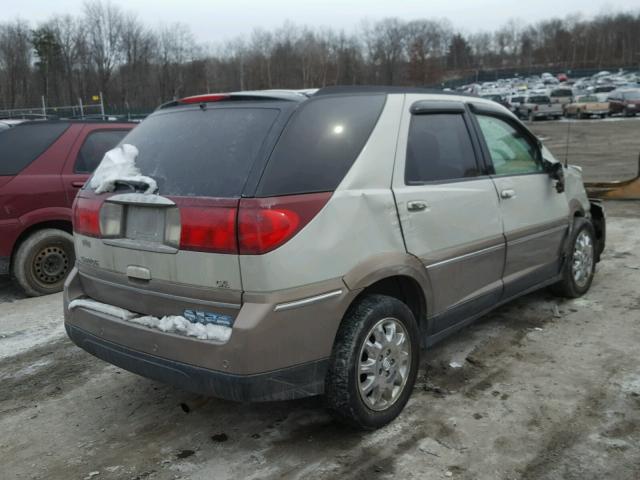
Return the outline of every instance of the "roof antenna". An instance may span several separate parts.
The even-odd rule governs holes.
[[[567,119],[567,124],[568,122],[566,141],[565,152],[565,156],[564,167],[568,169],[568,163],[569,145],[571,126],[572,121],[571,119]]]

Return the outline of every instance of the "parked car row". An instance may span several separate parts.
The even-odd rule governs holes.
[[[513,96],[506,101],[493,95],[484,95],[483,98],[488,98],[504,105],[520,118],[532,121],[540,118],[549,119],[559,119],[560,117],[585,119],[596,116],[602,118],[613,115],[634,116],[640,113],[640,89],[620,89],[612,91],[603,101],[597,94],[578,95],[567,102],[555,102],[551,96],[542,94],[536,94]]]
[[[632,116],[638,112],[638,100],[640,96],[640,77],[638,73],[620,71],[616,74],[604,71],[587,78],[571,79],[564,73],[555,77],[548,73],[533,77],[504,79],[459,87],[461,91],[492,100],[505,106],[522,119],[534,120],[539,119],[557,119],[562,116],[580,118],[595,116],[619,115]]]

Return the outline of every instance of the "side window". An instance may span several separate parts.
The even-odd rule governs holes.
[[[496,175],[507,175],[542,172],[543,170],[541,163],[537,161],[538,149],[530,140],[505,121],[494,117],[481,115],[477,117],[479,125],[488,147]]]
[[[123,130],[103,130],[91,132],[86,138],[77,156],[74,169],[75,173],[92,173],[98,165],[106,152],[116,146],[128,132]]]
[[[406,156],[405,173],[405,183],[409,185],[435,181],[450,180],[476,176],[479,174],[475,156],[470,137],[462,114],[447,114],[431,113],[413,115],[410,124]]]

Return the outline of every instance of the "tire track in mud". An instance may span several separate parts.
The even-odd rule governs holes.
[[[429,410],[430,399],[458,395],[472,399],[484,394],[513,373],[509,371],[510,364],[504,362],[504,356],[519,359],[519,349],[525,345],[527,335],[535,328],[541,328],[554,320],[552,306],[563,302],[543,292],[525,297],[492,313],[429,351],[425,351],[412,400],[396,423],[390,426],[391,434],[382,431],[369,433],[355,432],[325,420],[289,430],[284,438],[274,443],[264,456],[275,459],[284,455],[288,449],[295,449],[296,456],[307,459],[304,464],[296,465],[264,478],[304,478],[308,480],[319,478],[369,479],[373,476],[394,476],[397,458],[417,447],[421,440],[430,438],[457,454],[465,450],[455,430]],[[447,345],[452,342],[474,344],[462,368],[451,368],[447,356]],[[442,468],[461,474],[465,471],[461,466],[443,464]],[[319,450],[317,446],[331,444],[331,451]],[[487,337],[486,330],[498,329],[497,334]],[[331,461],[327,463],[327,456],[334,453]],[[509,397],[503,395],[501,401]]]
[[[600,383],[588,386],[585,390],[589,393],[576,405],[571,415],[564,421],[546,426],[537,425],[545,430],[544,441],[534,457],[518,472],[523,480],[539,480],[548,479],[579,480],[607,478],[616,478],[616,480],[637,480],[640,476],[640,450],[636,447],[640,441],[640,410],[638,409],[640,393],[625,394],[612,388],[618,375],[621,360],[618,355],[612,355],[606,361],[607,369]],[[604,464],[605,471],[596,471],[604,465],[596,461],[586,471],[579,459],[585,456],[580,449],[586,449],[600,453],[605,450],[610,470],[615,468],[616,473],[613,477]],[[634,418],[625,418],[624,411],[632,413],[635,409],[636,414]],[[635,447],[635,452],[626,453],[628,449]],[[628,476],[621,476],[626,468]],[[636,407],[626,404],[637,402]]]

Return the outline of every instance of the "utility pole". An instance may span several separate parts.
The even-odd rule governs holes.
[[[82,98],[79,97],[78,99],[79,105],[80,110],[81,118],[84,119],[84,110],[83,105]]]
[[[44,94],[41,98],[42,104],[42,113],[45,118],[46,118],[46,105],[45,98]]]

